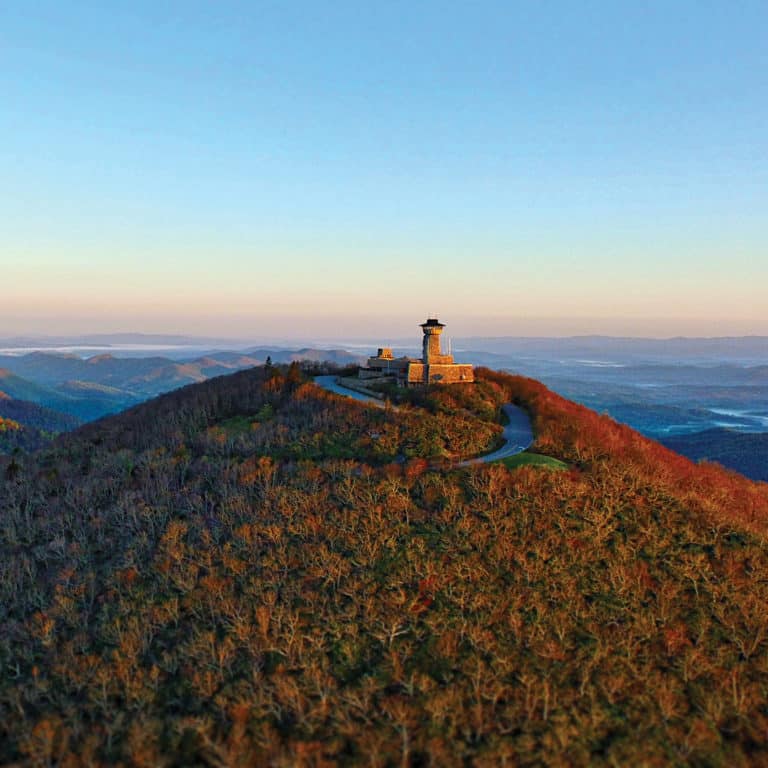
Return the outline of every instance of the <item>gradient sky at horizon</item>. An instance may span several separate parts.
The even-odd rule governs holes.
[[[457,336],[516,334],[709,335],[768,334],[768,4],[761,2],[403,2],[131,2],[11,2],[0,6],[0,334],[127,331],[296,337],[410,333],[429,311],[441,315]]]

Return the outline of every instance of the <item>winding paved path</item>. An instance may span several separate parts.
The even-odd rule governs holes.
[[[361,402],[364,402],[382,408],[386,406],[384,401],[348,388],[338,384],[336,375],[323,375],[314,377],[314,382],[319,386],[329,391],[342,396],[346,396]]]
[[[482,463],[488,463],[504,459],[522,452],[529,448],[534,441],[534,437],[529,415],[525,410],[512,404],[506,404],[502,408],[509,421],[504,427],[502,437],[505,442],[500,448],[493,452],[488,454],[460,462],[458,466],[462,467]]]
[[[488,454],[460,462],[457,466],[464,467],[482,463],[489,463],[513,456],[526,450],[535,441],[529,416],[525,410],[512,404],[506,404],[502,408],[508,419],[508,423],[504,427],[502,435],[504,443],[499,449]],[[332,375],[323,375],[314,378],[314,382],[319,386],[331,392],[382,408],[386,406],[383,401],[347,388],[337,383],[336,376]]]

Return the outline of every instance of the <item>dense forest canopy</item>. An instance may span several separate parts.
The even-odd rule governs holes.
[[[0,460],[0,762],[36,765],[437,765],[663,765],[678,763],[733,766],[768,761],[768,548],[768,488],[712,465],[696,465],[609,419],[563,399],[532,380],[479,370],[477,384],[409,394],[397,409],[375,409],[323,392],[294,367],[258,368],[193,385],[62,436],[44,451]],[[568,463],[569,471],[495,465],[456,469],[456,460],[491,449],[498,437],[500,405],[511,401],[529,409],[537,437],[536,450]]]

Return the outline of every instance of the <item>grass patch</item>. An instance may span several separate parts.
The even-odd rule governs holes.
[[[547,456],[527,451],[500,460],[507,468],[514,469],[523,466],[537,466],[555,470],[560,470],[569,469],[568,464],[552,457]]]
[[[249,431],[253,422],[252,418],[241,416],[237,416],[220,422],[218,426],[230,434],[235,434]]]
[[[254,416],[238,416],[230,418],[220,422],[218,426],[226,431],[230,435],[248,432],[263,422],[271,420],[274,416],[274,408],[269,404],[265,404]]]

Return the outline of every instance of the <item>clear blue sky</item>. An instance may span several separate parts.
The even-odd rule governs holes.
[[[126,330],[302,335],[308,324],[324,335],[412,330],[428,311],[438,312],[458,335],[501,333],[768,333],[768,2],[755,2],[359,2],[10,2],[0,7],[0,332]]]

